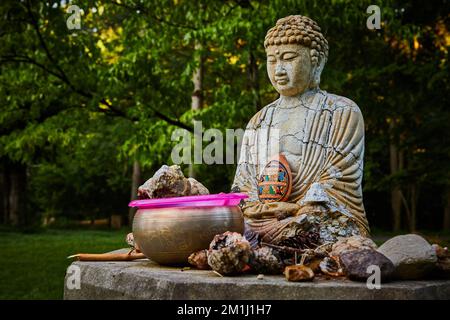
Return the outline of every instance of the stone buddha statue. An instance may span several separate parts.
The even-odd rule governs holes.
[[[328,52],[328,43],[316,22],[305,16],[295,15],[280,19],[267,33],[264,44],[267,56],[267,71],[272,85],[280,95],[278,99],[261,109],[249,122],[244,133],[239,162],[231,190],[247,193],[250,197],[241,205],[245,219],[247,231],[257,234],[263,242],[277,244],[306,230],[313,224],[319,227],[316,231],[320,234],[319,243],[334,242],[339,237],[348,237],[354,235],[368,236],[369,229],[363,204],[361,183],[363,174],[364,124],[361,112],[357,105],[350,99],[323,91],[319,87],[321,73],[327,60]],[[275,149],[277,154],[283,156],[289,168],[291,188],[288,197],[282,201],[261,201],[258,186],[267,161],[273,155]]]

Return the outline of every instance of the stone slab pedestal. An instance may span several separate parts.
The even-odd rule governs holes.
[[[160,266],[150,260],[144,259],[128,262],[74,262],[71,266],[78,266],[81,274],[80,289],[68,289],[66,280],[64,284],[64,299],[190,299],[222,300],[243,299],[256,300],[263,299],[286,300],[323,299],[450,299],[450,280],[416,281],[400,281],[382,284],[380,289],[368,289],[365,284],[344,279],[332,280],[316,279],[312,282],[296,283],[286,281],[283,276],[264,276],[264,279],[257,279],[256,275],[246,275],[234,277],[220,277],[211,271],[193,270],[184,270],[177,268]]]

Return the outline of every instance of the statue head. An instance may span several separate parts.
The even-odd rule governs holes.
[[[320,81],[320,76],[326,62],[328,54],[328,43],[322,34],[320,28],[315,21],[307,17],[298,15],[293,15],[278,20],[275,26],[268,31],[265,40],[264,44],[267,56],[267,71],[271,82],[275,89],[283,96],[294,96],[302,93],[311,88],[318,88]]]

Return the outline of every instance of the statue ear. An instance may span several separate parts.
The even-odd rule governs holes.
[[[326,62],[326,60],[323,56],[320,60],[319,64],[315,63],[313,63],[313,67],[311,81],[310,88],[315,88],[319,87],[320,82],[321,72],[322,72]]]

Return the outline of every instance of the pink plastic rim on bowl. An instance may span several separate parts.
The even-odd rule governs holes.
[[[221,193],[217,194],[192,196],[177,197],[153,199],[135,200],[130,202],[128,206],[131,207],[136,207],[140,209],[162,208],[177,207],[201,207],[224,206],[235,206],[239,204],[242,199],[248,198],[248,195],[243,193]]]

